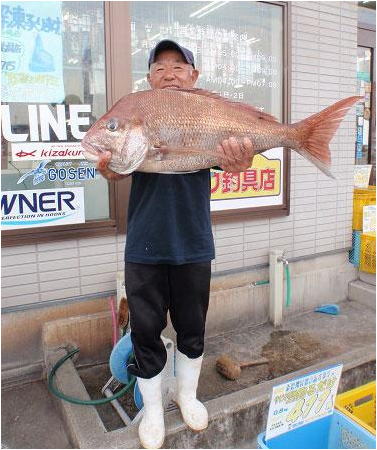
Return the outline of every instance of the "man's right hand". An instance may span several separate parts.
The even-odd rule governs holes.
[[[126,177],[129,175],[122,175],[115,172],[108,168],[108,165],[111,159],[112,155],[110,151],[106,151],[106,152],[100,154],[99,160],[98,160],[96,168],[101,174],[103,177],[111,181],[115,181]]]

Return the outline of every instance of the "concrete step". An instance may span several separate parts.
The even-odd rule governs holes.
[[[359,271],[359,279],[364,282],[372,285],[376,286],[376,274],[369,273],[361,271]]]
[[[349,287],[348,296],[349,299],[370,307],[376,309],[376,286],[365,282],[361,280],[356,280],[349,283]]]

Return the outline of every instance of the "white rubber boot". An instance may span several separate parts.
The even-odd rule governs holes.
[[[180,408],[183,419],[190,429],[194,431],[201,431],[208,427],[208,413],[206,408],[200,401],[196,399],[196,394],[203,357],[203,355],[198,358],[191,359],[177,350],[175,371],[177,380],[177,390],[175,400],[179,407]]]
[[[157,449],[162,447],[165,437],[164,414],[162,402],[161,382],[162,378],[161,373],[151,379],[137,378],[138,385],[143,398],[144,412],[139,427],[139,437],[143,448],[150,449]]]

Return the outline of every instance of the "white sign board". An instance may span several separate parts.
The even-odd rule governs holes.
[[[337,365],[322,370],[305,375],[273,388],[272,397],[269,410],[266,432],[266,441],[291,430],[332,414],[343,365]]]
[[[11,1],[2,3],[1,7],[2,19],[2,43],[1,47],[2,65],[2,102],[8,102],[30,102],[61,103],[65,98],[63,78],[62,13],[61,9],[62,3],[58,1],[40,2]]]
[[[355,165],[354,168],[354,187],[357,188],[368,188],[372,165]]]
[[[85,223],[84,194],[84,187],[77,187],[75,188],[47,189],[15,191],[8,191],[2,192],[1,199],[1,227],[3,230],[27,228],[46,226],[81,223]]]
[[[363,233],[367,233],[376,232],[376,205],[369,205],[363,207]]]
[[[12,157],[12,161],[37,161],[49,159],[52,160],[62,160],[85,159],[83,152],[84,150],[80,142],[28,142],[24,143],[11,143]]]

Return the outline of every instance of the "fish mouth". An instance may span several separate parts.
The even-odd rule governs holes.
[[[98,162],[100,153],[104,152],[104,149],[99,145],[94,143],[90,143],[83,141],[82,140],[81,144],[84,149],[83,153],[85,158],[90,161],[93,162]]]

